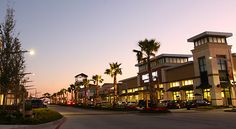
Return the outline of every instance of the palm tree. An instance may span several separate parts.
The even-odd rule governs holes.
[[[109,76],[113,77],[114,83],[114,95],[113,106],[115,106],[117,102],[117,90],[118,92],[117,87],[117,75],[120,74],[121,76],[122,72],[121,67],[120,69],[121,64],[118,64],[118,62],[113,63],[115,62],[109,64],[110,66],[110,68],[105,70],[105,73],[103,74],[111,75]]]
[[[66,100],[65,95],[67,91],[64,87],[63,89],[60,90],[60,92],[62,95],[62,103],[65,103]]]
[[[155,56],[155,54],[158,50],[160,47],[160,43],[155,41],[155,39],[151,39],[151,40],[146,39],[142,41],[140,41],[138,42],[138,46],[139,46],[141,50],[140,51],[138,50],[133,50],[133,52],[136,52],[138,63],[145,63],[143,64],[147,63],[148,69],[149,82],[148,89],[150,93],[151,105],[153,105],[153,103],[157,103],[154,85],[151,84],[153,84],[153,80],[151,67],[151,63],[150,58]]]
[[[75,89],[75,85],[73,84],[71,84],[68,88],[68,92],[71,93],[71,101],[75,101],[74,100],[73,94]]]
[[[84,104],[87,105],[87,88],[89,87],[90,83],[91,80],[85,78],[85,80],[84,78],[82,82],[78,82],[80,83],[77,85],[81,86],[84,86]]]
[[[45,98],[50,98],[51,94],[50,96],[50,93],[46,92],[48,93],[44,93],[43,96]]]
[[[96,86],[96,91],[95,104],[97,103],[99,96],[99,85],[98,84],[103,82],[104,79],[102,79],[101,75],[93,75],[92,78],[92,80]]]

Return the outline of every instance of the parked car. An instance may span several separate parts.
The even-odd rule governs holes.
[[[31,103],[32,108],[45,108],[48,106],[44,104],[43,101],[44,100],[35,99],[33,100],[26,100],[27,103]]]
[[[186,102],[186,108],[188,109],[193,108],[197,108],[199,106],[208,106],[212,104],[207,100],[205,99],[203,100],[190,100]]]
[[[138,104],[134,102],[129,102],[126,104],[126,108],[132,110],[136,110],[136,108]]]
[[[142,109],[146,108],[146,101],[144,100],[139,100],[139,101],[136,107],[137,110],[144,110]],[[150,100],[148,103],[148,107],[150,107]]]
[[[75,102],[73,101],[67,101],[67,103],[66,104],[70,106],[76,105],[75,104]]]
[[[167,103],[167,108],[172,109],[177,109],[181,108],[180,103],[176,100],[172,100],[168,102]]]

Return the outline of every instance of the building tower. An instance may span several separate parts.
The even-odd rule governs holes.
[[[194,84],[194,89],[195,95],[197,99],[207,99],[211,101],[213,106],[230,105],[236,105],[235,96],[235,92],[232,90],[234,89],[232,83],[234,82],[233,65],[231,50],[232,46],[227,44],[227,38],[232,36],[232,33],[218,32],[213,32],[207,31],[192,37],[186,41],[194,43],[194,49],[192,50],[194,63],[194,71],[195,75]]]

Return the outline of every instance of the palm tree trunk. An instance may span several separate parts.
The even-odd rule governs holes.
[[[115,106],[117,102],[117,79],[115,74],[114,77],[114,95],[113,106]]]
[[[99,94],[98,81],[96,83],[96,94],[94,106],[95,104],[95,107],[98,101]]]
[[[148,55],[147,58],[148,69],[149,81],[148,90],[150,93],[150,99],[151,105],[150,105],[152,108],[153,104],[157,103],[156,102],[155,97],[155,89],[153,83],[152,71],[151,68],[150,55]]]

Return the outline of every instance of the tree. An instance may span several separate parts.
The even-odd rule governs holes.
[[[97,103],[99,96],[99,83],[102,83],[104,79],[102,79],[101,75],[93,75],[92,78],[92,80],[96,86],[96,92],[95,103]]]
[[[24,72],[25,66],[25,62],[24,57],[23,55],[24,51],[22,51],[21,44],[17,36],[15,36],[14,31],[15,26],[14,13],[14,9],[10,8],[9,7],[6,11],[6,15],[5,20],[0,26],[0,77],[0,89],[3,94],[4,94],[3,101],[3,105],[6,105],[6,98],[7,94],[11,91],[14,92],[15,96],[15,100],[23,92],[26,92],[24,86],[22,86],[21,82],[25,75]]]
[[[151,67],[151,63],[150,58],[155,56],[155,54],[158,50],[160,47],[160,43],[155,41],[155,39],[151,39],[151,40],[146,39],[142,41],[140,41],[138,42],[138,46],[139,46],[141,50],[140,51],[138,50],[134,50],[132,51],[138,53],[136,54],[138,62],[138,63],[142,63],[146,65],[147,63],[148,70],[149,82],[148,86],[148,90],[150,93],[151,105],[156,104],[157,102],[157,98],[155,92],[155,88],[153,84],[153,80]]]
[[[74,101],[74,99],[73,94],[75,89],[75,85],[73,84],[71,84],[68,89],[68,92],[71,93],[71,100]]]
[[[65,103],[66,101],[65,95],[67,91],[65,88],[61,89],[60,91],[62,95],[62,103]]]
[[[79,82],[79,86],[84,86],[83,90],[84,88],[84,104],[87,105],[87,98],[88,100],[87,93],[87,87],[88,89],[90,85],[90,81],[92,80],[90,80],[86,78],[85,79],[84,78],[82,82]]]
[[[48,93],[44,93],[43,96],[45,98],[50,98],[51,94],[50,96],[50,93],[46,92]]]
[[[122,72],[121,68],[119,67],[122,65],[117,62],[114,63],[111,63],[109,64],[110,68],[106,69],[104,74],[111,75],[109,76],[113,77],[114,83],[113,82],[114,86],[114,94],[113,107],[116,105],[117,101],[117,91],[118,93],[117,84],[117,75],[120,74],[121,76]]]

